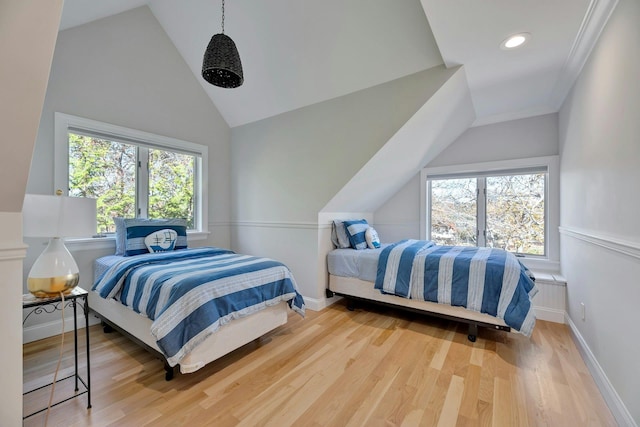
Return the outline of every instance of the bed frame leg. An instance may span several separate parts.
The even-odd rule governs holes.
[[[176,367],[171,367],[166,361],[164,365],[165,373],[165,379],[166,381],[170,381],[174,378],[175,370]]]
[[[325,288],[325,294],[326,298],[331,298],[335,296],[334,292],[327,288],[326,290]]]
[[[347,304],[346,306],[349,311],[354,311],[355,309],[355,303],[354,299],[350,298],[346,298],[347,302]]]
[[[107,334],[110,333],[114,332],[114,329],[110,326],[112,325],[107,324],[106,322],[102,322],[103,333]]]
[[[478,332],[478,325],[475,323],[469,323],[468,334],[468,340],[472,342],[476,342],[476,340]]]

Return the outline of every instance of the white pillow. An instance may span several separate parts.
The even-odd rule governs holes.
[[[368,227],[365,232],[365,238],[367,245],[368,249],[375,249],[380,248],[380,240],[378,235],[376,231],[373,227]]]
[[[177,239],[177,231],[170,229],[162,229],[150,234],[145,237],[144,242],[147,248],[150,253],[161,252],[166,252],[174,250]]]

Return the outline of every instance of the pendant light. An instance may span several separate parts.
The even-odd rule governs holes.
[[[208,45],[204,55],[202,70],[202,76],[208,82],[216,86],[224,88],[235,88],[241,86],[244,80],[241,60],[235,44],[231,38],[224,34],[224,7],[225,1],[222,0],[222,32],[218,34],[213,35]]]

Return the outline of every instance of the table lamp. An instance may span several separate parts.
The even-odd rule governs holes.
[[[23,236],[28,237],[46,237],[50,238],[48,245],[33,265],[28,275],[27,284],[29,292],[40,298],[57,296],[61,293],[68,294],[79,282],[79,269],[74,259],[64,244],[64,237],[89,237],[96,233],[96,200],[90,198],[70,197],[59,195],[44,195],[26,194],[23,207]]]

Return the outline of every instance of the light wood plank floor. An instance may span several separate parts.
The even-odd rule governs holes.
[[[99,326],[91,327],[92,409],[86,410],[86,394],[51,409],[48,426],[268,426],[526,426],[615,426],[615,422],[577,350],[565,325],[539,321],[531,339],[515,334],[480,328],[477,343],[468,342],[466,327],[458,323],[367,305],[350,312],[339,302],[319,313],[308,311],[306,320],[292,314],[287,324],[196,372],[165,382],[162,363],[118,333],[104,334]],[[59,336],[24,345],[24,383],[27,390],[51,378],[57,360]],[[25,414],[45,405],[48,397],[34,393],[24,399]],[[62,372],[69,372],[73,368],[72,336],[67,333]],[[27,419],[24,426],[43,426],[44,413]],[[56,389],[56,395],[71,391],[62,383]]]

